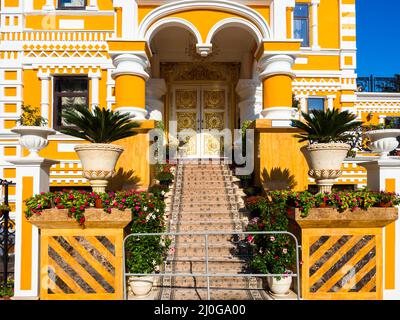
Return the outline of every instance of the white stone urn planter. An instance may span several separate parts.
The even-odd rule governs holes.
[[[381,129],[379,130],[375,130],[366,132],[365,134],[370,140],[368,146],[371,151],[375,152],[380,154],[380,158],[387,158],[389,153],[394,150],[400,145],[396,137],[400,136],[400,129]]]
[[[44,149],[48,144],[48,135],[53,135],[57,132],[55,130],[47,127],[33,126],[18,126],[11,129],[11,132],[16,133],[20,135],[19,141],[20,145],[29,150],[28,158],[40,158],[39,154],[38,154],[40,150]]]
[[[307,161],[309,168],[308,175],[316,180],[320,193],[331,192],[335,179],[342,175],[341,166],[347,154],[351,147],[349,144],[341,143],[317,143],[308,145],[302,147],[301,150]]]
[[[111,144],[90,143],[92,144],[86,144],[76,145],[74,149],[81,161],[83,169],[83,176],[90,181],[93,191],[101,193],[105,192],[106,187],[108,184],[108,180],[114,176],[116,163],[124,150],[124,148],[120,146]]]
[[[137,297],[144,297],[148,296],[153,286],[154,282],[154,277],[152,276],[144,276],[136,277],[132,276],[128,278],[128,282],[133,294]]]
[[[268,277],[267,280],[268,286],[272,294],[276,296],[285,296],[289,295],[292,282],[292,276],[285,276],[279,278],[279,281],[277,277]]]

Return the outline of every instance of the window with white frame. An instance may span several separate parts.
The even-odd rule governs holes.
[[[309,33],[310,23],[309,14],[310,12],[308,4],[304,3],[296,3],[294,10],[294,23],[293,27],[294,39],[303,39],[301,46],[304,47],[310,47],[310,31]]]
[[[89,85],[89,81],[87,76],[55,76],[54,79],[54,110],[53,114],[54,128],[59,129],[62,127],[67,126],[63,119],[62,114],[65,109],[69,109],[73,108],[78,105],[83,105],[88,107],[89,103],[89,95],[88,91]]]
[[[86,8],[87,2],[86,0],[58,0],[58,9],[78,10],[81,10]]]
[[[313,110],[317,110],[324,111],[325,109],[325,100],[327,100],[323,97],[311,97],[309,98],[308,99],[308,112],[310,112]]]

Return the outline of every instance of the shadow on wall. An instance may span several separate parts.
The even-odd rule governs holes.
[[[124,171],[123,168],[119,168],[115,175],[110,181],[107,189],[110,190],[114,191],[127,190],[138,189],[140,186],[140,179],[138,176],[134,175],[134,170]]]
[[[263,170],[262,175],[262,185],[265,191],[278,190],[289,190],[294,189],[297,185],[295,178],[295,176],[291,174],[289,169],[283,169],[276,167],[277,168],[272,168],[269,173],[266,169]]]

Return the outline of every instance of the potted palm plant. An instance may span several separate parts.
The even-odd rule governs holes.
[[[12,129],[11,128],[11,132],[16,133],[20,135],[19,141],[20,145],[24,147],[30,151],[28,158],[39,158],[38,152],[44,148],[48,145],[48,136],[56,133],[55,130],[47,127],[47,120],[41,116],[41,113],[39,108],[28,105],[22,105],[21,109],[22,113],[21,117],[16,122],[20,124]]]
[[[337,109],[323,111],[319,110],[314,110],[309,114],[302,112],[303,121],[297,120],[292,120],[292,126],[304,132],[294,135],[299,139],[299,143],[307,141],[308,145],[303,146],[301,150],[304,155],[309,166],[309,176],[315,179],[320,193],[326,192],[330,193],[335,179],[341,175],[341,165],[351,148],[350,141],[355,137],[351,132],[362,126],[362,122],[356,120],[356,116],[348,111],[341,112]]]
[[[118,145],[112,144],[112,142],[135,135],[134,129],[139,126],[136,122],[132,122],[129,115],[118,112],[111,111],[107,109],[96,107],[91,111],[85,106],[78,105],[73,108],[66,109],[63,113],[63,118],[67,126],[60,130],[62,133],[89,141],[91,144],[80,144],[75,146],[75,150],[82,163],[83,169],[83,176],[89,180],[94,192],[104,192],[109,180],[115,173],[115,166],[124,148]]]
[[[369,140],[367,144],[369,149],[372,151],[380,154],[380,158],[387,158],[389,153],[396,149],[399,145],[399,141],[397,139],[398,136],[400,136],[400,129],[396,128],[395,120],[391,120],[388,124],[370,125],[364,127],[365,133],[366,138]]]

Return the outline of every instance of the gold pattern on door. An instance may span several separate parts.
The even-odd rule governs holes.
[[[223,155],[223,136],[217,133],[227,128],[227,91],[225,87],[203,86],[198,87],[186,88],[176,88],[174,91],[174,101],[175,113],[177,124],[177,131],[178,133],[188,129],[192,130],[196,133],[188,137],[188,141],[186,145],[186,153],[188,157],[219,157]],[[216,130],[212,132],[208,132],[208,130]]]

